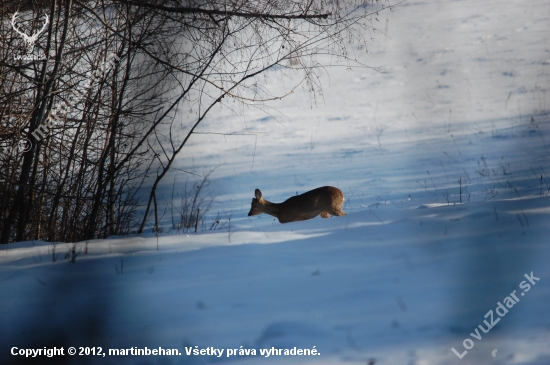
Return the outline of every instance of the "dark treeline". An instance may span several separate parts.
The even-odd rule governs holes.
[[[166,69],[142,56],[143,42],[155,42],[161,48],[166,40],[163,34],[166,30],[163,24],[145,11],[130,11],[128,7],[116,4],[99,6],[89,10],[68,1],[61,3],[52,2],[50,8],[2,15],[2,43],[0,93],[1,142],[0,169],[1,173],[0,200],[1,243],[33,239],[69,242],[127,232],[133,222],[137,206],[135,195],[143,180],[154,149],[146,143],[148,130],[157,119],[166,89],[171,87]],[[31,49],[16,28],[29,36],[39,31],[48,22]],[[102,22],[108,22],[108,27],[102,26]]]
[[[28,240],[39,240],[72,242],[128,232],[134,227],[141,233],[152,211],[157,211],[156,188],[189,138],[215,104],[239,103],[241,111],[245,107],[262,108],[263,103],[289,95],[272,95],[262,84],[262,74],[277,71],[277,77],[288,77],[295,87],[302,85],[314,95],[320,90],[316,72],[326,62],[335,63],[335,57],[349,65],[355,62],[350,50],[360,50],[367,45],[361,34],[368,34],[371,18],[386,5],[373,1],[279,1],[267,0],[255,1],[134,1],[130,0],[92,1],[0,1],[0,159],[0,243]],[[140,203],[137,193],[143,188],[149,197]]]

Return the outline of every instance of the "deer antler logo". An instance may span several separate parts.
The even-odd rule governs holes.
[[[33,52],[35,43],[37,41],[38,37],[46,28],[49,22],[49,18],[47,14],[44,14],[45,18],[45,20],[44,24],[40,30],[31,36],[29,36],[24,32],[20,31],[17,27],[15,22],[17,18],[18,12],[15,12],[12,17],[12,19],[11,23],[14,30],[23,37],[23,39],[27,47],[27,54],[31,54]]]

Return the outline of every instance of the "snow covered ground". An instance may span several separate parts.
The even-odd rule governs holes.
[[[240,116],[218,108],[201,127],[203,132],[259,131],[257,137],[195,135],[177,167],[201,171],[219,165],[212,176],[212,189],[218,195],[213,211],[232,216],[231,229],[183,234],[168,231],[157,237],[150,233],[74,244],[31,242],[11,244],[0,251],[0,290],[3,305],[0,314],[0,363],[149,364],[198,364],[222,362],[249,364],[550,364],[550,223],[550,92],[550,4],[546,1],[410,1],[390,12],[381,13],[375,38],[360,60],[372,66],[383,66],[379,71],[334,69],[322,77],[325,97],[314,104],[305,90],[273,104],[276,119],[252,108]],[[246,217],[255,188],[260,188],[267,199],[276,202],[323,185],[337,186],[346,194],[345,216],[279,225],[271,216]],[[27,358],[9,354],[14,346],[21,349],[64,347],[101,347],[106,356],[72,356]],[[110,356],[108,350],[133,348],[177,349],[181,356]],[[320,353],[316,355],[275,355],[274,350],[295,348]],[[220,355],[187,355],[187,351],[210,348],[225,351]],[[268,80],[273,91],[285,87],[275,73]],[[169,197],[173,177],[167,177],[163,185]],[[259,353],[270,348],[271,357]]]

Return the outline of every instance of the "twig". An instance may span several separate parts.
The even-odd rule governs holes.
[[[197,233],[199,220],[200,214],[200,208],[198,208],[197,211],[197,213],[195,225],[195,233]]]

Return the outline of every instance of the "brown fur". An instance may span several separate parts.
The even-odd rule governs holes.
[[[247,216],[258,215],[264,213],[277,217],[280,223],[286,223],[311,219],[319,215],[323,218],[329,218],[330,215],[337,216],[343,216],[347,214],[341,209],[345,199],[343,193],[337,188],[329,186],[324,186],[290,198],[281,203],[272,203],[264,199],[260,190],[256,188],[255,193],[256,198],[252,198],[251,208]]]

